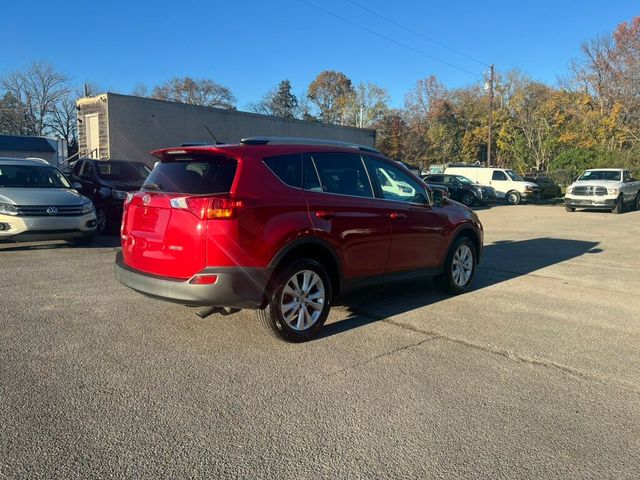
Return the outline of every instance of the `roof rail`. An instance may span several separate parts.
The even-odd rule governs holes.
[[[336,146],[354,148],[374,153],[380,153],[376,148],[348,142],[324,139],[293,137],[282,137],[260,136],[255,137],[249,137],[241,139],[241,144],[248,145],[319,145]]]

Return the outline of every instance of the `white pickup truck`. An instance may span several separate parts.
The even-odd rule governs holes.
[[[627,169],[600,168],[602,169],[590,169],[585,171],[567,188],[565,196],[565,210],[573,212],[576,208],[599,209],[609,210],[615,213],[621,213],[625,206],[629,206],[634,209],[640,210],[640,181],[636,181]]]

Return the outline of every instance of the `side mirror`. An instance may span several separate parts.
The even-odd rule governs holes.
[[[78,190],[82,188],[82,184],[79,182],[75,181],[71,183],[73,189],[74,189]]]
[[[446,198],[441,190],[433,190],[433,204],[439,205],[443,204]]]

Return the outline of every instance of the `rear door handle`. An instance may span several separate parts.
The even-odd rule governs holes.
[[[336,218],[337,215],[333,212],[327,211],[317,211],[316,213],[316,217],[319,218],[327,220],[331,219]]]
[[[403,213],[394,212],[390,214],[390,219],[393,220],[403,220],[407,218],[407,215]]]

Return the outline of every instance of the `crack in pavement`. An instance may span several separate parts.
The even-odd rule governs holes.
[[[558,371],[576,378],[583,380],[595,381],[601,383],[614,383],[620,386],[625,386],[635,391],[640,391],[640,386],[632,382],[620,379],[611,379],[588,373],[548,360],[540,360],[518,354],[514,352],[473,343],[462,339],[453,337],[436,332],[422,329],[385,317],[376,316],[365,310],[356,308],[349,308],[349,310],[357,315],[392,325],[402,329],[413,331],[427,337],[419,342],[390,350],[349,366],[325,376],[330,377],[365,365],[383,357],[388,356],[407,349],[418,347],[427,342],[438,340],[453,343],[494,355],[513,361]]]
[[[357,368],[363,366],[383,357],[389,356],[401,351],[410,349],[421,345],[429,341],[433,340],[437,338],[436,336],[429,336],[418,342],[407,345],[402,346],[379,354],[360,362],[357,362],[344,368],[334,372],[332,372],[324,376],[324,378],[328,378]]]

